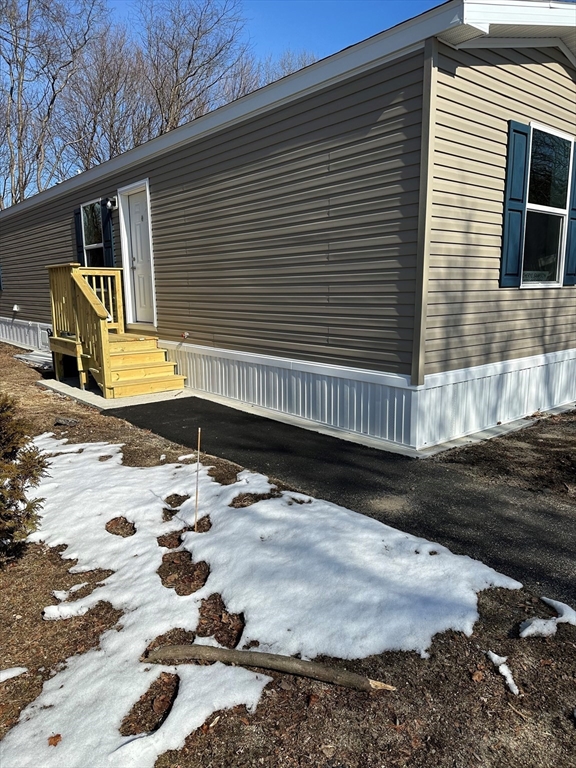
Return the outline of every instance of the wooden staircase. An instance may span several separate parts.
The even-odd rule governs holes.
[[[50,338],[50,348],[54,355],[56,379],[60,380],[63,374],[63,358],[67,355],[76,358],[81,388],[85,388],[90,373],[106,398],[116,398],[183,389],[185,378],[175,373],[176,364],[166,360],[166,351],[158,348],[156,337],[125,332],[124,323],[121,276],[121,269],[84,269],[78,264],[49,266],[52,309],[53,334]]]
[[[108,386],[109,394],[104,396],[114,398],[176,390],[181,390],[184,386],[185,377],[175,374],[176,363],[166,360],[166,351],[158,348],[156,338],[130,334],[117,334],[109,333],[110,378]]]

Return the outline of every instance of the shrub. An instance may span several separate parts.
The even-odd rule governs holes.
[[[0,560],[16,556],[21,551],[23,541],[36,527],[38,520],[38,512],[43,499],[27,499],[28,490],[38,485],[41,479],[46,473],[48,462],[36,447],[28,446],[27,426],[24,420],[17,416],[15,399],[0,393]]]

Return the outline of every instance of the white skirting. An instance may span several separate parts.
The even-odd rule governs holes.
[[[0,340],[9,342],[25,348],[49,350],[48,331],[51,327],[49,324],[22,320],[15,318],[0,317]]]
[[[168,358],[178,363],[178,371],[187,378],[186,386],[198,393],[223,398],[232,405],[240,403],[258,407],[271,417],[281,414],[313,428],[326,428],[357,439],[396,445],[414,449],[423,449],[519,419],[538,411],[542,411],[576,402],[576,350],[568,350],[426,376],[425,385],[413,387],[408,376],[364,370],[166,341],[160,344],[168,351]],[[48,349],[48,324],[0,317],[0,339],[27,348]]]
[[[187,377],[187,386],[198,392],[263,408],[272,417],[279,414],[305,420],[312,428],[321,426],[341,431],[350,435],[418,449],[425,448],[518,419],[540,410],[548,409],[576,401],[576,349],[427,376],[423,387],[410,386],[410,377],[211,348],[182,343],[161,342],[170,360],[177,362],[179,373]]]
[[[416,417],[419,427],[419,447],[442,443],[454,438],[472,434],[499,424],[504,424],[540,411],[544,411],[576,401],[576,349],[536,356],[427,376],[424,391],[419,393],[420,401]]]

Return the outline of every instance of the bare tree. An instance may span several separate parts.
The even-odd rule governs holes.
[[[147,141],[157,135],[158,123],[153,104],[153,96],[148,83],[147,66],[141,49],[130,38],[125,27],[119,25],[108,28],[84,49],[79,67],[72,77],[61,102],[61,108],[58,118],[58,130],[67,147],[67,157],[77,169],[86,170]]]
[[[3,139],[2,160],[6,173],[1,191],[0,207],[20,202],[27,196],[43,189],[57,181],[62,172],[61,163],[65,147],[54,131],[54,117],[63,93],[77,67],[81,52],[96,33],[97,21],[102,9],[101,0],[0,0],[0,102],[3,114],[1,132]]]
[[[249,50],[243,53],[222,80],[220,84],[217,100],[217,106],[233,101],[247,94],[313,63],[317,60],[313,53],[305,51],[298,51],[286,50],[277,59],[270,55],[263,59],[259,59]]]
[[[78,171],[88,169],[206,113],[314,61],[311,53],[286,51],[279,59],[258,60],[245,42],[239,0],[134,0],[137,11],[132,31],[120,24],[105,24],[105,0],[0,0],[0,209],[19,202]]]
[[[216,104],[219,84],[245,52],[246,47],[241,38],[243,25],[237,0],[142,0],[140,7],[141,16],[144,20],[144,30],[142,36],[143,52],[147,64],[148,80],[154,99],[158,123],[155,131],[160,135],[211,110]]]
[[[314,63],[318,58],[310,52],[303,50],[295,51],[291,49],[287,49],[281,53],[279,57],[275,58],[269,55],[261,63],[261,67],[263,84],[267,84],[286,76]]]

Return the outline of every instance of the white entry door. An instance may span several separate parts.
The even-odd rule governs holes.
[[[149,230],[147,194],[145,190],[128,195],[129,226],[128,231],[131,281],[134,315],[134,322],[147,323],[154,323],[154,318],[152,276],[151,249]]]

